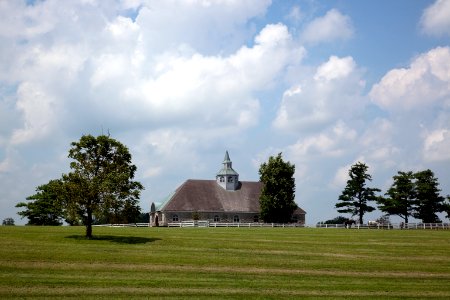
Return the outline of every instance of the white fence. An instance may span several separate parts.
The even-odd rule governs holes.
[[[387,224],[354,224],[348,228],[359,229],[450,229],[450,223],[405,223],[407,224],[401,223],[391,223]],[[346,228],[345,224],[319,224],[321,223],[315,225],[316,228]]]
[[[325,224],[307,225],[296,223],[289,224],[269,223],[230,223],[210,222],[206,220],[193,221],[171,222],[167,224],[167,227],[225,227],[251,228],[258,227],[272,228],[279,227],[285,228],[300,227],[309,227],[337,229],[344,229],[346,228],[344,224]],[[355,229],[446,229],[446,230],[450,229],[450,223],[409,223],[405,224],[399,223],[391,223],[389,224],[354,224],[348,228]],[[96,227],[149,227],[149,223],[133,223],[129,224],[112,224],[92,225]]]
[[[185,221],[181,222],[171,222],[166,225],[169,227],[215,227],[213,228],[222,227],[241,227],[245,228],[254,227],[306,227],[302,224],[295,223],[289,224],[267,223],[253,223],[255,222],[247,223],[226,223],[203,221]]]
[[[92,225],[95,227],[149,227],[149,223],[132,223],[128,224],[108,224]]]

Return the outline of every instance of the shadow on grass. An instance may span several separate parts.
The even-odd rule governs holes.
[[[78,240],[86,240],[103,241],[107,241],[115,243],[124,244],[143,244],[153,242],[161,239],[158,238],[147,238],[143,237],[125,236],[115,236],[109,235],[93,236],[93,237],[89,239],[87,238],[83,235],[72,235],[65,238],[68,238]]]

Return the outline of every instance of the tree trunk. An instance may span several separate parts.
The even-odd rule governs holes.
[[[87,214],[86,231],[86,238],[91,239],[92,237],[92,211],[89,209],[88,208]]]

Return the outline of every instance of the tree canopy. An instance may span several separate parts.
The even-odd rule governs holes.
[[[12,218],[6,218],[2,221],[2,225],[5,226],[14,226],[15,224],[14,219]]]
[[[28,217],[28,225],[62,225],[64,215],[62,194],[63,182],[60,180],[52,180],[45,184],[37,187],[36,190],[37,193],[26,198],[27,203],[23,202],[18,203],[15,207],[21,208],[25,208],[25,210],[17,213],[22,217]]]
[[[420,171],[415,173],[411,172],[403,172],[399,171],[397,175],[393,177],[394,181],[392,185],[385,195],[389,196],[385,198],[379,198],[379,209],[390,215],[397,215],[404,219],[406,224],[410,216],[420,219],[425,223],[431,223],[440,222],[437,213],[449,210],[444,197],[439,195],[440,190],[438,181],[431,170]]]
[[[375,210],[375,207],[370,206],[368,202],[377,200],[376,192],[380,192],[381,190],[377,188],[371,188],[366,186],[366,182],[372,180],[371,175],[367,173],[368,169],[367,165],[358,161],[356,164],[352,165],[348,173],[350,178],[347,182],[346,186],[342,193],[339,197],[338,202],[335,206],[339,213],[349,213],[353,216],[359,216],[359,224],[363,224],[363,217],[365,213]]]
[[[416,180],[415,187],[416,185],[416,207],[414,215],[415,218],[420,219],[425,223],[430,223],[441,222],[436,213],[441,212],[446,210],[445,202],[445,198],[438,193],[440,192],[438,180],[434,175],[434,173],[428,169],[423,171],[417,172],[414,176]]]
[[[20,216],[29,218],[29,224],[38,225],[60,225],[63,218],[71,225],[86,225],[86,237],[92,238],[92,225],[96,223],[124,223],[133,222],[140,216],[140,208],[138,204],[140,193],[143,187],[139,182],[133,180],[137,167],[131,163],[131,155],[125,145],[103,134],[97,137],[90,135],[83,135],[78,142],[72,142],[68,157],[72,159],[70,166],[71,172],[62,175],[61,179],[52,181],[37,188],[37,193],[26,199],[34,202],[17,204],[17,207],[26,207],[25,211],[19,212]]]
[[[408,223],[408,218],[413,215],[415,206],[416,196],[416,186],[414,180],[415,176],[414,176],[413,172],[405,172],[399,171],[397,175],[393,176],[394,181],[392,185],[388,190],[386,194],[389,197],[381,197],[378,199],[379,205],[379,209],[384,212],[390,215],[397,215],[403,219],[405,223]]]
[[[260,177],[260,181],[264,184],[262,190],[260,198],[260,216],[264,222],[283,223],[287,223],[292,221],[292,216],[297,206],[295,202],[295,181],[294,176],[295,170],[295,166],[289,162],[285,162],[282,158],[282,153],[279,153],[276,157],[270,156],[268,162],[261,164],[259,171]]]
[[[138,218],[140,211],[138,204],[140,193],[143,187],[139,182],[133,180],[137,167],[131,163],[131,155],[126,147],[116,140],[104,135],[97,136],[85,135],[77,142],[73,142],[68,157],[74,160],[70,164],[71,172],[63,177],[66,187],[66,203],[69,216],[73,219],[80,219],[86,227],[86,237],[92,237],[92,226],[95,215],[99,218],[120,212],[126,212],[131,217]]]

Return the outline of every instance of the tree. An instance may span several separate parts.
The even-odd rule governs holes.
[[[370,188],[366,186],[366,181],[371,181],[372,179],[371,175],[367,173],[368,167],[366,164],[359,162],[351,166],[349,173],[349,177],[350,177],[344,190],[339,197],[339,201],[335,206],[339,213],[351,213],[353,218],[356,214],[359,218],[359,223],[363,225],[363,217],[365,213],[376,209],[368,204],[369,201],[374,201],[378,198],[374,193],[382,191],[377,188]]]
[[[259,171],[260,177],[260,181],[264,184],[262,190],[260,198],[260,216],[265,222],[282,223],[287,223],[292,221],[292,216],[297,206],[294,200],[295,198],[295,180],[293,176],[295,172],[295,165],[283,161],[281,152],[275,157],[271,156],[267,163],[261,164]]]
[[[109,213],[118,214],[125,211],[130,214],[127,218],[139,216],[140,210],[138,203],[140,193],[143,187],[139,182],[133,180],[137,167],[131,163],[131,155],[124,145],[108,136],[102,135],[96,137],[84,134],[78,142],[72,142],[68,157],[74,160],[70,163],[71,173],[63,175],[64,187],[64,196],[68,219],[75,224],[80,222],[86,226],[86,238],[92,238],[92,227],[95,217],[99,218]]]
[[[338,216],[333,219],[330,219],[320,223],[324,224],[344,224],[344,222],[348,221],[348,218],[347,218],[343,216]]]
[[[5,218],[2,223],[3,226],[14,226],[15,224],[14,219],[12,218]]]
[[[416,180],[416,207],[414,217],[421,220],[425,223],[433,223],[440,222],[440,220],[436,214],[436,213],[444,211],[446,208],[445,201],[444,197],[440,196],[439,192],[440,192],[438,180],[434,175],[434,173],[428,169],[423,171],[417,172],[414,176]]]
[[[61,180],[52,180],[45,184],[37,187],[36,190],[37,193],[25,199],[31,202],[26,203],[22,201],[15,206],[19,208],[23,207],[25,210],[17,213],[23,218],[28,217],[28,225],[62,225],[63,215],[64,217],[61,194],[63,184]]]
[[[415,176],[414,176],[413,172],[403,172],[399,171],[397,175],[393,176],[394,182],[385,195],[390,196],[386,198],[380,197],[378,200],[380,210],[390,215],[397,215],[403,219],[405,223],[408,223],[408,217],[412,216],[414,212],[414,207],[416,200],[417,193],[416,192],[416,186],[414,180]]]

